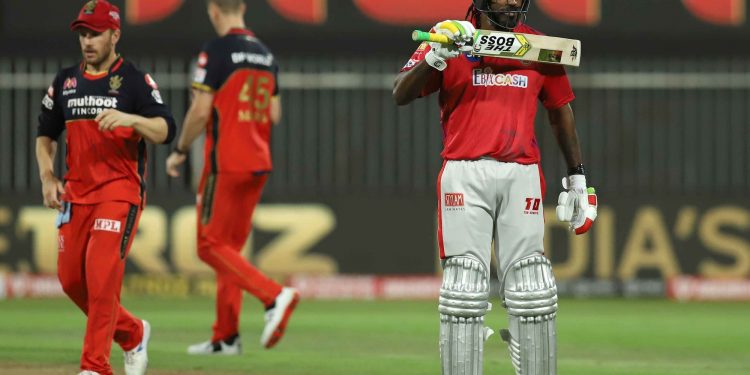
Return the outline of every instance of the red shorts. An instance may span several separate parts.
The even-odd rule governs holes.
[[[219,243],[240,249],[244,245],[251,230],[251,224],[253,212],[260,199],[262,191],[268,176],[267,174],[226,173],[224,174],[204,174],[199,189],[197,208],[198,212],[198,239],[199,243],[209,238],[213,243]]]

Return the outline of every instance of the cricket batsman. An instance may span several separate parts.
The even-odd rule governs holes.
[[[87,321],[80,365],[81,374],[114,374],[109,362],[112,339],[125,351],[125,375],[145,375],[148,360],[147,347],[150,335],[149,323],[134,316],[120,304],[120,293],[125,263],[145,201],[146,142],[157,144],[170,143],[175,133],[175,123],[169,109],[164,104],[154,80],[116,53],[115,48],[121,36],[119,8],[104,0],[91,0],[86,3],[70,27],[78,36],[83,59],[79,65],[63,69],[58,73],[43,100],[39,120],[36,152],[45,206],[59,210],[57,224],[59,231],[58,276],[64,291],[87,316]],[[58,138],[65,130],[67,147],[66,161],[68,169],[63,182],[56,177],[54,167]]]
[[[403,105],[438,91],[443,133],[443,166],[437,182],[438,204],[438,242],[444,273],[439,302],[441,371],[446,375],[477,375],[483,372],[483,344],[492,331],[484,326],[484,316],[489,310],[489,271],[492,243],[497,257],[501,299],[509,317],[509,328],[500,332],[507,344],[516,375],[556,375],[556,335],[557,289],[550,262],[544,255],[543,242],[544,229],[543,202],[545,184],[540,169],[540,154],[534,130],[537,101],[542,103],[569,169],[558,201],[557,214],[577,234],[587,233],[596,217],[596,194],[587,185],[571,103],[575,97],[564,69],[559,66],[490,57],[475,57],[469,54],[475,29],[541,34],[524,23],[531,0],[474,0],[467,13],[467,21],[451,20],[438,23],[431,32],[449,36],[453,44],[422,43],[396,78],[393,93],[397,104]]]
[[[187,153],[193,141],[205,129],[206,136],[203,173],[197,198],[198,228],[198,256],[214,269],[217,275],[216,316],[211,340],[189,346],[187,352],[194,355],[215,354],[233,355],[240,354],[239,321],[243,291],[253,294],[265,306],[265,326],[260,339],[263,348],[271,348],[282,338],[288,321],[299,299],[296,290],[279,285],[253,266],[240,252],[250,233],[253,212],[260,198],[263,187],[272,169],[270,146],[271,127],[279,122],[281,115],[277,62],[269,49],[245,26],[244,17],[246,6],[243,0],[207,0],[208,15],[219,37],[205,45],[199,56],[193,82],[193,101],[184,121],[183,128],[176,146],[166,162],[168,175],[179,177],[178,167],[185,162]]]

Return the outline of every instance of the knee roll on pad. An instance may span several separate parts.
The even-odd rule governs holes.
[[[557,301],[557,289],[550,262],[543,255],[535,255],[520,260],[511,265],[505,274],[503,289],[504,296],[503,303],[509,313],[509,329],[501,331],[501,337],[508,343],[511,360],[515,369],[516,375],[556,375],[556,328],[555,319],[558,308]]]
[[[442,375],[481,375],[483,363],[483,346],[485,338],[484,316],[489,308],[489,274],[483,263],[474,257],[465,256],[447,258],[444,268],[443,282],[440,292],[439,304],[440,320],[440,347],[442,370]]]

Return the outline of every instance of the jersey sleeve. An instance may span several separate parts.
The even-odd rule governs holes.
[[[167,122],[168,130],[168,134],[166,140],[162,143],[166,144],[171,143],[176,133],[176,124],[170,109],[164,103],[159,90],[156,81],[148,74],[143,75],[139,74],[141,78],[136,86],[137,91],[136,96],[135,114],[148,118],[162,117]]]
[[[544,72],[545,78],[542,89],[539,95],[540,100],[546,109],[550,110],[559,108],[573,101],[575,97],[567,75],[563,66],[547,66]]]
[[[37,136],[46,136],[56,141],[65,129],[65,121],[62,107],[57,101],[57,97],[60,93],[62,75],[58,73],[42,100],[41,112],[38,118]]]
[[[215,50],[210,43],[204,47],[198,58],[192,84],[192,88],[211,93],[219,89],[225,79],[225,72],[226,68],[223,61],[214,50]]]
[[[400,71],[401,72],[409,71],[422,61],[431,48],[427,42],[422,42],[405,65]],[[442,83],[442,74],[436,70],[434,72],[420,93],[420,97],[427,96],[439,90]]]

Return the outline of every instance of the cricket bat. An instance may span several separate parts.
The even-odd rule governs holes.
[[[471,54],[478,56],[487,56],[521,60],[578,67],[581,59],[581,42],[577,40],[540,35],[486,30],[477,30],[474,36],[474,41]],[[412,34],[412,40],[420,42],[435,42],[443,44],[449,44],[453,42],[445,35],[425,32],[416,30]]]

